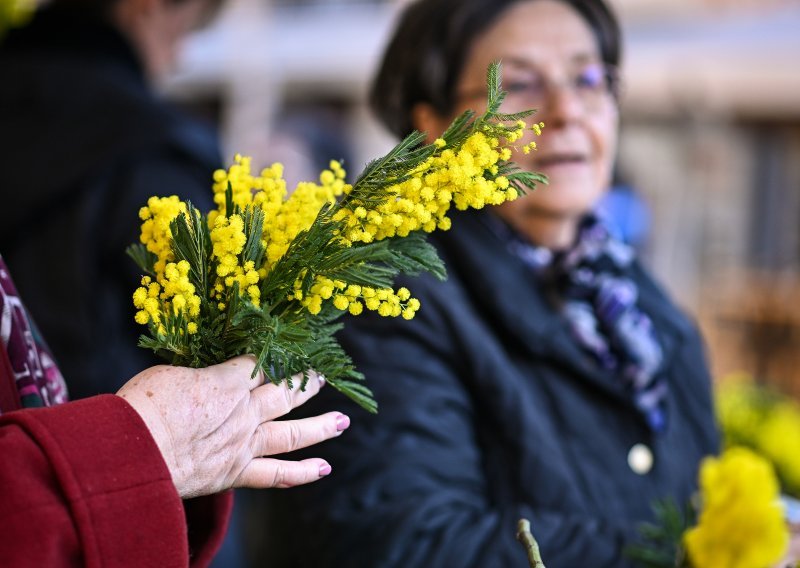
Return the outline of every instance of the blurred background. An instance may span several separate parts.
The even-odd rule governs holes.
[[[657,273],[679,303],[699,320],[706,337],[715,375],[719,378],[740,370],[800,397],[800,0],[611,0],[621,15],[626,41],[623,74],[621,150],[614,187],[606,206],[619,221],[625,237],[639,248],[646,263]],[[256,165],[285,162],[288,183],[314,178],[331,158],[343,159],[351,175],[391,146],[394,140],[374,122],[364,104],[367,86],[402,0],[230,0],[213,25],[195,34],[185,46],[179,72],[161,87],[171,99],[220,126],[226,156],[239,152],[252,155]]]
[[[698,319],[707,340],[714,376],[720,379],[739,371],[800,398],[800,0],[609,0],[620,14],[625,40],[622,74],[622,123],[619,158],[613,187],[604,205],[625,237],[683,307]],[[158,86],[169,99],[219,128],[227,162],[237,152],[252,156],[256,167],[283,161],[289,188],[298,181],[315,179],[331,158],[342,160],[352,176],[369,160],[387,151],[395,142],[370,115],[365,103],[367,88],[403,0],[226,0],[215,20],[184,43],[177,72]],[[0,34],[8,23],[21,25],[37,0],[0,0]]]
[[[719,380],[740,372],[800,399],[800,0],[610,0],[621,16],[625,39],[620,150],[614,183],[605,205],[624,235],[680,304],[699,321],[707,342],[713,373]],[[351,176],[357,174],[368,160],[386,152],[395,142],[371,117],[364,102],[368,85],[403,0],[227,0],[214,23],[191,36],[183,48],[178,72],[159,87],[169,99],[219,128],[227,162],[236,152],[251,155],[257,167],[283,161],[288,185],[315,178],[331,159],[342,159]],[[245,565],[241,542],[260,543],[263,526],[234,517],[230,543],[214,566]],[[0,1],[0,18],[14,20],[14,14],[1,12],[13,3]]]

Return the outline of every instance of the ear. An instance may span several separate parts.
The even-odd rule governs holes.
[[[413,125],[415,129],[426,134],[426,143],[430,144],[444,132],[449,125],[450,121],[445,117],[441,116],[429,103],[417,103],[411,110],[411,117]]]

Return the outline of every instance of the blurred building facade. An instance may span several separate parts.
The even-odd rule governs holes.
[[[641,195],[651,214],[650,234],[644,246],[644,258],[680,303],[700,320],[709,344],[712,365],[718,377],[740,369],[800,396],[800,66],[800,2],[783,0],[612,0],[621,13],[626,38],[619,169],[626,183]],[[386,151],[394,142],[371,118],[364,104],[367,86],[402,1],[326,0],[231,0],[214,25],[193,37],[184,50],[180,72],[163,87],[170,96],[219,123],[228,155],[238,152],[253,155],[255,163],[285,162],[288,183],[314,178],[330,158],[344,159],[350,173],[357,173],[366,161]]]

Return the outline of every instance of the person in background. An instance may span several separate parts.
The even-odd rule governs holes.
[[[179,41],[213,14],[220,0],[54,0],[35,13],[28,25],[10,31],[0,42],[0,169],[5,172],[0,188],[6,214],[0,230],[0,248],[64,374],[69,377],[72,399],[117,390],[129,377],[157,362],[153,353],[136,346],[143,327],[134,323],[131,295],[139,280],[138,268],[125,253],[126,246],[139,241],[139,210],[151,195],[176,195],[203,210],[211,209],[212,174],[222,164],[215,133],[204,125],[186,117],[161,100],[152,87],[173,67]]]
[[[240,357],[202,370],[165,366],[150,367],[132,378],[114,395],[102,395],[67,403],[63,377],[23,306],[0,256],[0,456],[0,562],[5,566],[171,566],[208,565],[225,533],[232,502],[230,487],[289,487],[318,480],[331,472],[330,464],[316,457],[293,463],[271,457],[342,434],[350,420],[338,411],[294,421],[273,421],[318,393],[325,380],[312,373],[306,389],[302,392],[296,379],[294,388],[266,383],[262,372],[253,379],[254,357]]]
[[[502,61],[503,113],[538,108],[533,120],[545,123],[537,151],[512,157],[522,168],[547,174],[550,184],[501,207],[452,213],[452,230],[431,236],[449,271],[446,283],[427,276],[400,280],[422,304],[413,321],[364,315],[347,320],[340,338],[381,406],[375,417],[352,410],[354,421],[346,443],[330,442],[320,451],[338,470],[326,486],[270,495],[266,521],[277,541],[301,552],[272,562],[278,566],[485,567],[526,566],[525,550],[515,539],[517,519],[529,518],[547,567],[620,567],[629,565],[623,549],[636,540],[638,524],[653,520],[653,502],[667,497],[685,505],[696,490],[699,460],[719,450],[708,369],[699,332],[635,258],[631,249],[614,238],[593,211],[609,185],[616,150],[620,33],[615,17],[604,0],[418,0],[405,7],[373,84],[370,101],[379,118],[399,138],[415,129],[426,132],[431,143],[461,111],[485,109],[487,67]],[[323,392],[307,411],[325,409],[332,401]]]
[[[131,376],[159,362],[153,353],[136,346],[145,328],[135,323],[132,294],[140,279],[138,268],[125,253],[126,246],[139,241],[139,210],[152,195],[175,195],[206,211],[212,207],[212,173],[222,165],[216,132],[167,104],[154,89],[173,68],[181,40],[212,17],[223,0],[51,0],[35,13],[31,21],[0,38],[0,168],[4,173],[0,188],[5,216],[0,228],[0,249],[63,373],[68,379],[72,400],[118,390]],[[241,564],[237,506],[224,546],[216,561],[222,566]]]

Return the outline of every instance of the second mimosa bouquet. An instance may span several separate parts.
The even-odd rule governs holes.
[[[373,413],[378,408],[361,375],[335,340],[336,320],[345,313],[357,315],[368,309],[387,317],[412,318],[421,305],[406,288],[393,289],[395,275],[428,272],[443,280],[446,271],[434,248],[426,242],[426,233],[450,227],[449,208],[478,208],[510,201],[545,178],[538,174],[519,170],[510,160],[513,144],[521,139],[532,111],[509,115],[498,112],[504,96],[499,83],[499,64],[490,66],[487,81],[487,111],[481,115],[466,111],[432,144],[423,144],[424,134],[413,133],[383,157],[370,163],[352,185],[345,182],[343,166],[333,161],[317,183],[301,183],[288,197],[280,163],[253,175],[248,158],[237,156],[231,168],[215,172],[213,188],[217,209],[204,214],[176,197],[152,197],[141,211],[141,243],[129,247],[129,253],[145,273],[133,296],[137,322],[149,327],[139,342],[174,364],[195,367],[212,365],[241,354],[255,354],[260,369],[275,383],[312,368],[326,376],[327,382]],[[530,142],[521,148],[527,152],[536,145]],[[538,134],[542,124],[529,127]]]
[[[641,542],[626,548],[626,555],[635,565],[644,568],[770,568],[788,551],[790,534],[779,497],[779,484],[771,464],[747,448],[733,447],[726,450],[718,457],[706,457],[701,464],[699,474],[700,490],[690,508],[683,509],[669,499],[655,504],[657,522],[644,524],[640,529]],[[530,525],[526,519],[520,519],[518,538],[525,546],[531,568],[544,568],[538,545],[530,531]],[[586,565],[592,565],[589,557]]]

